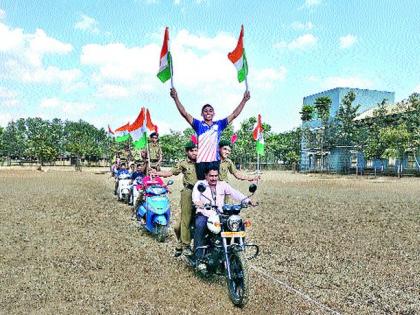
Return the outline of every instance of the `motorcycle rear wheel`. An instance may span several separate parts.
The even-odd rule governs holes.
[[[156,227],[157,239],[159,242],[163,242],[165,241],[168,234],[168,227],[166,226],[161,225],[157,225]]]
[[[245,257],[244,252],[238,251],[230,255],[230,262],[231,280],[227,279],[227,284],[229,296],[234,305],[240,307],[244,307],[248,301],[249,293],[249,277],[247,261]]]

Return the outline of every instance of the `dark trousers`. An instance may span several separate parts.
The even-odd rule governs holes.
[[[199,180],[204,180],[205,178],[205,171],[210,168],[215,168],[219,171],[220,161],[214,161],[212,162],[203,162],[195,163],[197,178]]]
[[[200,213],[196,215],[195,221],[194,242],[194,246],[196,258],[200,259],[203,258],[205,252],[204,249],[199,249],[197,250],[198,247],[206,245],[204,244],[205,236],[207,232],[207,222],[208,218]]]

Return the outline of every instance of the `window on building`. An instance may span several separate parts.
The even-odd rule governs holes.
[[[392,167],[396,165],[396,159],[392,157],[390,158],[389,158],[388,162],[388,166]]]
[[[408,154],[407,161],[407,167],[410,168],[416,168],[416,163],[415,158],[413,153],[409,153],[411,154]]]
[[[357,166],[357,159],[358,161],[357,156],[356,154],[352,154],[351,159],[351,166],[352,168],[356,168]]]

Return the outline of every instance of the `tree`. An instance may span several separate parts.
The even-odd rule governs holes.
[[[386,148],[384,152],[383,156],[388,158],[393,157],[399,160],[398,173],[398,177],[402,176],[401,175],[402,167],[402,161],[405,153],[409,147],[410,134],[407,129],[406,125],[402,124],[403,125],[398,125],[385,128],[380,131],[380,136],[384,143]]]
[[[401,117],[400,123],[404,123],[406,126],[409,133],[408,146],[407,151],[412,152],[416,161],[418,167],[420,168],[420,164],[417,157],[418,157],[420,148],[420,93],[414,93],[409,96],[408,103],[408,107],[403,113]]]
[[[21,118],[20,120],[14,121],[9,122],[3,133],[3,150],[5,155],[10,158],[24,158],[26,155],[27,144],[25,120]]]
[[[318,117],[320,119],[321,125],[318,135],[318,140],[320,149],[321,161],[321,172],[324,168],[324,162],[325,164],[324,158],[327,141],[329,123],[330,109],[332,102],[329,96],[323,96],[319,97],[315,100],[314,106]]]
[[[360,107],[360,105],[353,106],[353,103],[356,97],[355,91],[349,91],[343,98],[336,115],[332,124],[329,141],[333,146],[339,146],[343,147],[343,155],[345,164],[345,168],[347,171],[350,167],[351,155],[350,149],[359,144],[359,129],[353,119],[357,116],[357,112]]]
[[[386,147],[385,143],[381,137],[380,132],[383,129],[391,122],[387,115],[387,111],[386,107],[387,105],[387,101],[385,98],[379,105],[378,103],[378,108],[373,111],[373,118],[368,119],[364,122],[367,132],[367,136],[364,145],[364,151],[366,158],[379,160],[383,157]],[[376,174],[376,166],[374,166],[375,176]]]
[[[51,123],[45,121],[40,118],[28,118],[26,121],[26,125],[27,129],[26,133],[27,137],[27,149],[26,154],[30,156],[36,157],[42,166],[44,162],[55,161],[59,154],[59,146],[58,148],[59,135],[55,133],[55,129],[51,128]]]
[[[302,109],[300,112],[301,116],[301,120],[304,122],[306,122],[312,120],[313,117],[315,112],[314,111],[314,107],[310,105],[303,105]]]

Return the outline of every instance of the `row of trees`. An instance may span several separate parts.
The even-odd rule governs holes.
[[[104,129],[100,129],[82,120],[76,122],[54,119],[50,121],[39,118],[22,118],[11,122],[4,128],[0,127],[0,160],[5,158],[36,161],[43,163],[52,162],[58,159],[71,157],[82,158],[92,161],[111,158],[115,151],[130,147],[130,142],[122,143],[116,143],[109,137]],[[300,129],[282,133],[273,133],[270,125],[264,124],[265,149],[266,153],[263,162],[276,164],[280,161],[288,166],[298,162],[300,153],[300,141],[301,133]],[[256,122],[256,118],[252,117],[242,122],[236,134],[238,139],[233,146],[232,160],[242,164],[255,163],[256,159],[255,141],[252,136],[252,131]],[[165,160],[171,162],[179,160],[184,158],[184,144],[189,140],[194,132],[190,127],[181,132],[173,131],[160,137],[160,142]],[[222,135],[223,139],[230,140],[234,132],[233,127],[229,126]]]
[[[327,150],[336,147],[342,147],[349,156],[352,149],[362,152],[367,159],[378,160],[386,158],[393,158],[401,160],[409,153],[413,154],[415,158],[419,155],[420,141],[420,94],[414,93],[406,100],[399,103],[394,106],[389,106],[384,99],[373,112],[373,115],[359,120],[355,120],[360,105],[352,105],[357,95],[352,90],[343,98],[336,115],[330,119],[331,101],[329,97],[318,97],[313,106],[305,104],[300,112],[304,127],[302,132],[307,148],[317,150],[322,158]],[[308,123],[304,122],[316,120],[319,126],[315,128]]]
[[[104,129],[98,129],[94,126],[86,122],[81,120],[77,122],[67,121],[63,121],[59,119],[54,119],[50,121],[39,118],[30,118],[24,119],[22,118],[15,121],[11,121],[4,129],[0,127],[0,158],[36,160],[42,163],[54,161],[60,158],[67,157],[85,158],[93,161],[98,160],[108,155],[111,142]]]

